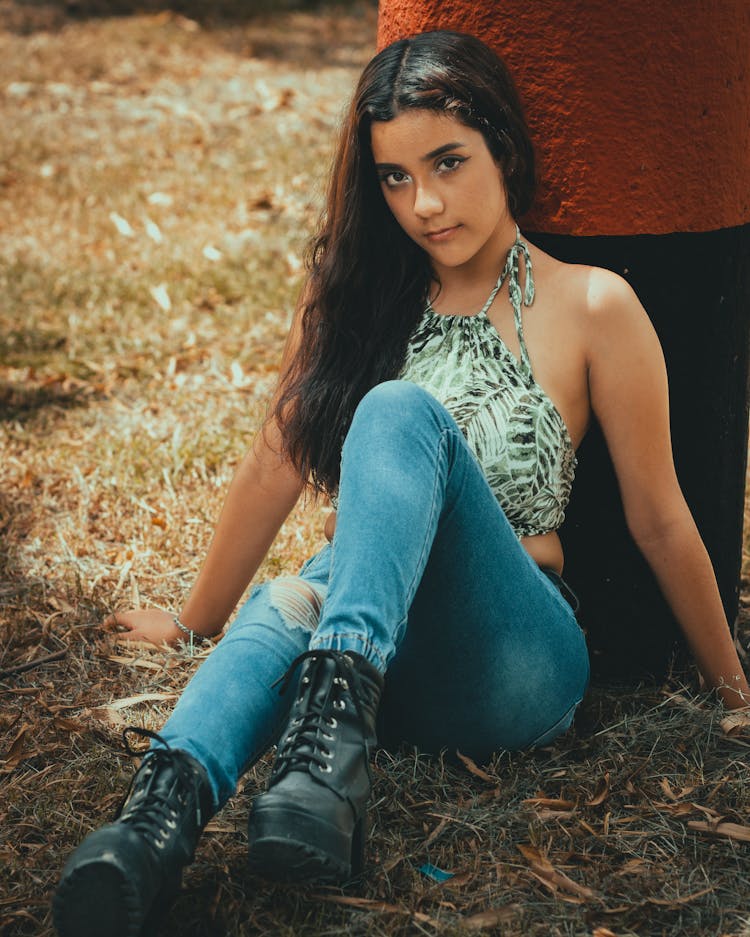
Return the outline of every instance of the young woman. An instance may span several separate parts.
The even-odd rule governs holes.
[[[670,442],[666,376],[662,354],[650,322],[627,283],[606,270],[561,264],[524,240],[515,221],[531,206],[535,162],[517,94],[501,61],[476,38],[436,31],[397,42],[376,56],[361,76],[339,143],[320,231],[312,244],[309,276],[285,353],[280,383],[265,426],[235,474],[202,572],[178,617],[159,610],[135,610],[116,616],[131,636],[160,644],[218,634],[305,486],[332,496],[337,510],[326,526],[330,542],[295,575],[256,586],[227,634],[200,667],[135,776],[119,819],[91,834],[68,860],[55,898],[53,918],[62,937],[140,933],[174,895],[204,824],[232,793],[242,772],[276,741],[279,745],[267,789],[251,806],[248,856],[255,872],[280,880],[345,882],[361,870],[371,749],[407,741],[426,752],[459,751],[484,761],[495,751],[544,744],[568,728],[588,683],[586,643],[575,619],[575,598],[561,578],[563,559],[558,533],[573,481],[576,449],[594,415],[603,428],[616,467],[629,527],[667,596],[705,680],[731,709],[750,701],[710,564],[675,477]]]

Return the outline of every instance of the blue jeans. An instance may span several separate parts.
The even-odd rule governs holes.
[[[545,574],[522,548],[454,419],[431,395],[407,381],[388,381],[373,388],[358,406],[343,447],[337,523],[333,541],[305,563],[297,576],[282,577],[254,587],[230,629],[192,678],[161,734],[170,745],[193,754],[207,769],[218,807],[234,792],[239,777],[282,733],[293,691],[281,696],[273,686],[298,655],[312,647],[358,651],[387,674],[378,720],[378,742],[389,748],[405,742],[427,752],[460,752],[484,762],[498,749],[514,750],[547,743],[569,727],[589,681],[589,662],[584,636],[554,574]]]

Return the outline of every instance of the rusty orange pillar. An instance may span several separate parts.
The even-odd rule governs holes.
[[[563,260],[595,264],[615,270],[631,283],[650,315],[664,347],[670,382],[674,452],[682,485],[712,558],[728,617],[733,623],[737,615],[747,441],[750,296],[750,11],[747,0],[714,0],[644,5],[642,0],[549,0],[543,4],[519,0],[380,0],[378,46],[427,29],[454,29],[475,34],[496,49],[510,67],[524,102],[540,162],[540,192],[535,208],[520,224],[533,242]],[[581,595],[595,677],[629,679],[664,675],[678,641],[678,630],[649,571],[627,533],[612,468],[600,431],[595,426],[580,448],[577,484],[561,534],[566,548],[566,576]]]

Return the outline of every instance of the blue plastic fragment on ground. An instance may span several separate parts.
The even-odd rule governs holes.
[[[447,872],[429,863],[425,863],[417,870],[424,875],[438,882],[444,882],[450,879],[454,876],[454,873]]]

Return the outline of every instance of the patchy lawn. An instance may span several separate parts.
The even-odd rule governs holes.
[[[66,855],[88,831],[112,815],[134,767],[120,748],[119,732],[129,721],[157,729],[197,664],[183,653],[120,645],[98,627],[107,610],[143,603],[178,606],[196,573],[230,476],[262,418],[301,277],[304,247],[319,211],[334,129],[356,76],[374,48],[375,8],[357,4],[263,16],[191,19],[195,4],[121,17],[70,15],[63,4],[0,2],[0,427],[0,774],[0,933],[10,935],[50,935],[49,898]],[[491,934],[620,936],[750,935],[747,895],[750,795],[749,738],[722,734],[718,707],[678,686],[593,690],[572,732],[540,752],[498,755],[490,766],[436,764],[409,753],[377,755],[367,881],[354,890],[281,888],[253,879],[244,870],[248,797],[265,781],[266,760],[249,773],[236,797],[212,823],[162,933],[178,935]],[[258,577],[293,571],[321,542],[321,508],[301,506],[285,525]]]

